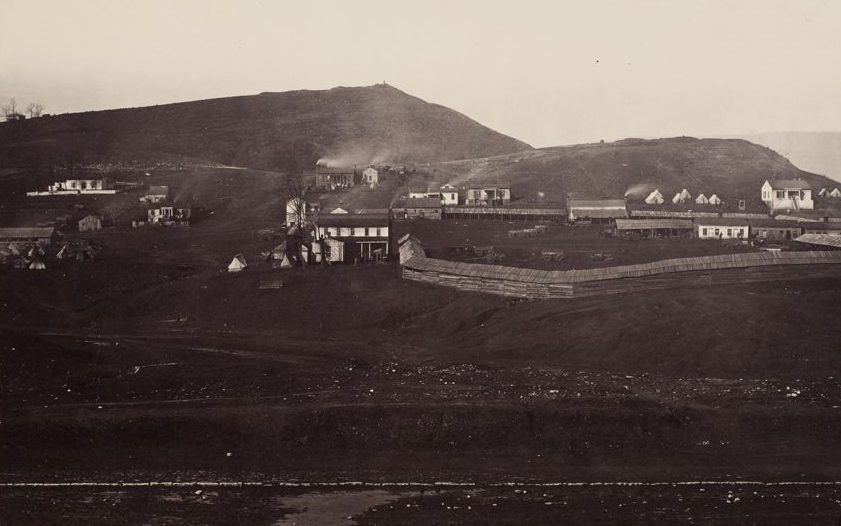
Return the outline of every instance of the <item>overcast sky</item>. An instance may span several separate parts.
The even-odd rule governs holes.
[[[1,0],[3,26],[0,32],[0,103],[14,96],[21,110],[31,101],[43,103],[46,112],[57,113],[139,106],[262,92],[369,85],[384,81],[414,96],[450,107],[494,129],[539,147],[635,137],[697,136],[776,131],[841,131],[841,0],[634,1],[466,0],[208,1],[160,0]]]

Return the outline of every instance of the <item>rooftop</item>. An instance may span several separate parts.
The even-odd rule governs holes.
[[[328,227],[332,226],[345,227],[362,227],[371,226],[380,227],[389,225],[389,216],[386,214],[344,214],[338,215],[324,214],[320,214],[315,222],[320,227]]]
[[[624,199],[592,199],[570,198],[569,203],[570,208],[620,208],[625,209],[626,203]]]
[[[52,227],[6,227],[4,228],[0,228],[0,238],[21,239],[26,239],[47,238],[52,236],[56,229]]]
[[[784,190],[794,190],[811,189],[810,185],[807,181],[800,179],[782,179],[776,180],[768,181],[773,189]]]
[[[841,235],[837,234],[803,234],[795,239],[797,242],[830,247],[841,248]]]

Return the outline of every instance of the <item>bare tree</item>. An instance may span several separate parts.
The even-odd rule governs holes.
[[[304,198],[306,194],[306,189],[299,178],[287,177],[287,191],[289,198],[287,202],[286,215],[287,213],[286,222],[288,224],[294,223],[303,228],[308,221],[309,215],[308,205]]]
[[[11,98],[9,104],[3,105],[2,109],[6,120],[12,120],[17,112],[16,109],[16,100],[13,98]]]
[[[35,102],[31,102],[27,107],[27,111],[31,118],[36,118],[41,116],[44,108],[42,104]]]

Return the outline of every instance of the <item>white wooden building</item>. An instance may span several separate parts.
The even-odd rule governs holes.
[[[800,179],[784,180],[765,181],[761,188],[762,201],[766,204],[771,211],[784,210],[814,209],[814,203],[811,193],[811,186],[807,181]]]
[[[343,243],[342,249],[344,262],[352,262],[356,260],[369,260],[384,259],[389,255],[390,235],[390,216],[386,214],[319,214],[315,221],[315,239],[328,238],[337,239]]]

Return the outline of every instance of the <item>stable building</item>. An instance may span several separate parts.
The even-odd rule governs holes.
[[[585,199],[569,197],[568,202],[569,220],[574,221],[588,220],[597,223],[611,223],[618,218],[627,218],[627,212],[626,203],[624,199]]]
[[[795,239],[802,235],[804,228],[802,224],[791,221],[784,221],[772,219],[766,219],[764,220],[754,220],[750,222],[751,228],[751,236],[758,240],[775,241],[787,241]]]
[[[637,235],[644,238],[667,237],[691,237],[695,223],[690,219],[623,219],[619,218],[615,220],[617,233],[628,235]]]
[[[409,199],[405,201],[405,217],[408,219],[431,219],[438,220],[442,219],[442,204],[440,199],[434,198],[421,198]]]
[[[8,228],[0,228],[0,244],[5,245],[12,245],[19,249],[24,247],[28,247],[34,244],[44,247],[48,247],[58,241],[59,234],[54,227],[12,227]]]

